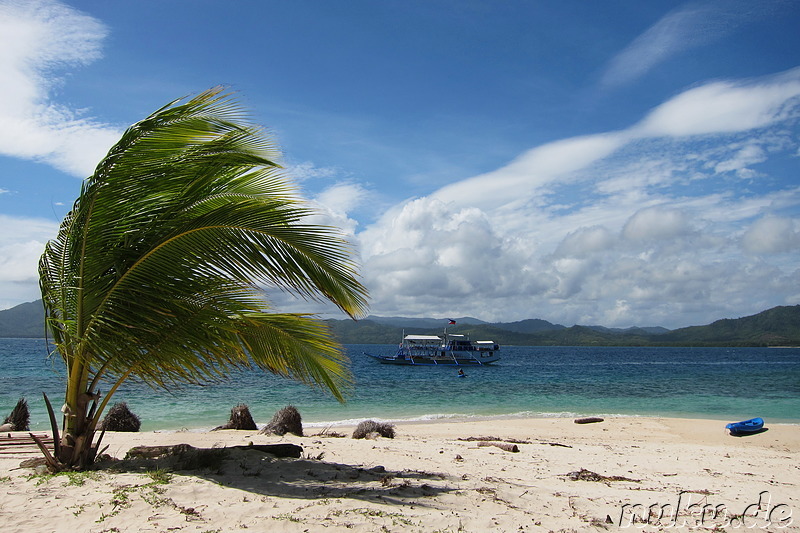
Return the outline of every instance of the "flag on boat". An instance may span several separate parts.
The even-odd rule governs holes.
[[[452,319],[448,319],[449,323],[449,325],[455,325],[456,323],[456,321]]]

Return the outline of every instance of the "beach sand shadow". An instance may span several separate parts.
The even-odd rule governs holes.
[[[447,475],[413,470],[391,471],[379,466],[367,468],[309,458],[277,458],[256,450],[213,448],[193,452],[189,454],[179,454],[152,459],[114,460],[98,464],[100,468],[116,471],[141,473],[158,470],[171,472],[177,475],[190,476],[209,480],[217,484],[262,496],[298,498],[298,499],[349,498],[395,505],[424,505],[424,499],[455,491],[447,484]]]

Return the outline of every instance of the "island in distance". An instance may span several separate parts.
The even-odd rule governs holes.
[[[775,307],[752,316],[733,319],[721,319],[707,325],[694,326],[671,330],[661,327],[633,327],[624,329],[577,325],[568,327],[539,319],[531,319],[506,323],[489,323],[470,317],[455,318],[456,325],[448,325],[448,332],[456,334],[468,334],[473,340],[490,339],[503,345],[551,346],[740,346],[744,347],[787,346],[800,346],[800,305]],[[440,334],[448,319],[438,318],[415,318],[370,316],[360,321],[330,319],[325,321],[342,344],[396,344],[404,332],[420,334]],[[35,338],[44,337],[43,309],[41,299],[0,311],[0,338]]]

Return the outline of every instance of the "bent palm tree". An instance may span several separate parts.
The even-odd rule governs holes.
[[[40,261],[40,281],[48,325],[57,352],[64,360],[67,376],[63,431],[59,438],[52,407],[46,397],[54,432],[55,454],[47,459],[52,469],[83,468],[93,463],[102,436],[94,443],[95,428],[107,403],[122,382],[133,375],[154,386],[166,387],[178,383],[199,383],[224,377],[231,368],[256,366],[276,374],[328,389],[339,401],[351,380],[344,355],[324,324],[310,315],[270,313],[257,284],[266,284],[311,300],[329,300],[354,319],[366,311],[366,289],[356,280],[356,268],[346,242],[335,228],[303,224],[309,213],[273,160],[277,153],[260,129],[249,124],[232,98],[215,89],[191,99],[174,101],[128,129],[83,185],[79,198],[61,225],[57,238],[49,242]],[[109,392],[100,394],[101,383]]]

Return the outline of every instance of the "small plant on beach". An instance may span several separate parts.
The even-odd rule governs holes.
[[[61,479],[66,478],[65,486],[83,486],[87,480],[98,480],[102,478],[102,476],[99,472],[93,471],[83,471],[79,472],[71,471],[62,471],[64,472],[52,473],[47,472],[43,473],[33,473],[28,476],[28,480],[35,480],[37,486],[57,478]]]
[[[156,469],[145,472],[152,480],[153,484],[169,484],[172,480],[173,475],[169,472],[165,470],[161,469]]]
[[[387,438],[394,438],[395,434],[394,425],[387,423],[382,423],[371,420],[367,420],[359,423],[353,433],[352,438],[355,439],[361,439],[368,438],[373,435],[376,435]]]
[[[273,517],[273,519],[278,520],[285,520],[291,522],[299,523],[303,521],[302,520],[294,516],[290,513],[289,512],[285,512],[277,515]]]
[[[327,426],[319,432],[312,436],[320,437],[337,438],[343,438],[347,436],[342,433],[331,430],[331,426]]]
[[[350,245],[339,229],[309,223],[314,213],[276,163],[279,153],[261,127],[251,124],[236,102],[219,87],[188,99],[176,100],[126,130],[82,186],[78,200],[62,222],[57,237],[47,243],[39,264],[40,283],[48,332],[55,347],[52,355],[64,361],[66,378],[62,432],[58,431],[55,411],[45,394],[54,440],[54,454],[38,442],[51,470],[85,469],[93,463],[102,445],[95,432],[111,397],[128,378],[137,378],[150,386],[171,390],[184,383],[201,384],[220,380],[237,368],[257,368],[328,390],[340,401],[352,381],[344,351],[326,324],[311,314],[273,312],[264,294],[264,288],[283,291],[312,301],[330,301],[353,319],[366,313],[368,292],[358,280]]]

